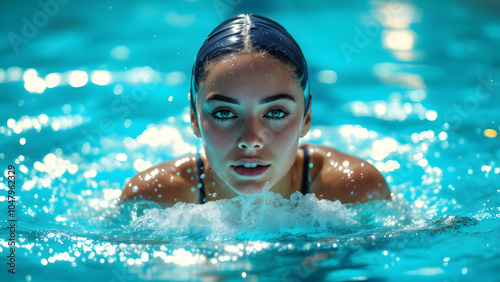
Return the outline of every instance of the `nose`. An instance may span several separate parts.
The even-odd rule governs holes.
[[[250,120],[243,126],[243,132],[238,142],[238,147],[243,150],[247,150],[252,149],[258,150],[262,148],[264,144],[263,135],[260,129],[259,130],[258,122]]]

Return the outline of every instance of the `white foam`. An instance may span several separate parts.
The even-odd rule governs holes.
[[[348,209],[338,201],[318,200],[314,194],[301,195],[298,191],[292,195],[290,201],[272,192],[265,192],[257,195],[241,196],[230,199],[208,202],[203,205],[180,203],[165,209],[154,208],[147,210],[145,214],[135,219],[130,223],[131,227],[137,231],[151,231],[152,237],[159,239],[168,239],[213,240],[222,241],[236,239],[266,239],[301,236],[315,238],[324,236],[325,233],[329,235],[338,235],[352,232],[359,224],[355,219],[355,212]]]

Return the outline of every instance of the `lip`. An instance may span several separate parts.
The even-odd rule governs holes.
[[[253,163],[257,164],[261,166],[268,166],[269,164],[265,162],[258,158],[242,158],[233,164],[233,166],[240,166],[244,164],[253,164]]]
[[[235,172],[236,173],[241,176],[250,177],[254,177],[259,176],[263,174],[269,169],[270,165],[262,166],[254,168],[246,168],[242,166],[235,166],[233,165],[231,166]]]

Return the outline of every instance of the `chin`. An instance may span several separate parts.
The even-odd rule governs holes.
[[[248,195],[257,194],[261,193],[265,191],[264,187],[265,185],[260,186],[248,185],[249,186],[239,187],[235,188],[235,187],[232,188],[235,192],[241,195]]]

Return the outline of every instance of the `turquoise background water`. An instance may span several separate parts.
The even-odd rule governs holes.
[[[209,281],[227,280],[272,281],[421,281],[499,281],[500,154],[499,143],[500,72],[500,5],[494,1],[191,1],[41,1],[9,1],[0,2],[0,164],[5,173],[0,176],[0,276],[7,281],[58,281],[63,280],[134,281],[138,280]],[[384,175],[394,196],[392,203],[376,201],[361,205],[348,205],[296,195],[289,201],[271,193],[244,201],[240,198],[202,205],[179,204],[165,210],[147,201],[118,206],[116,200],[127,179],[149,166],[201,149],[201,142],[192,135],[187,114],[190,71],[198,48],[211,30],[225,18],[241,13],[257,13],[272,18],[287,28],[300,45],[308,61],[313,95],[313,120],[311,130],[302,141],[330,146],[363,158],[376,166]],[[8,165],[16,166],[16,275],[8,273]]]

